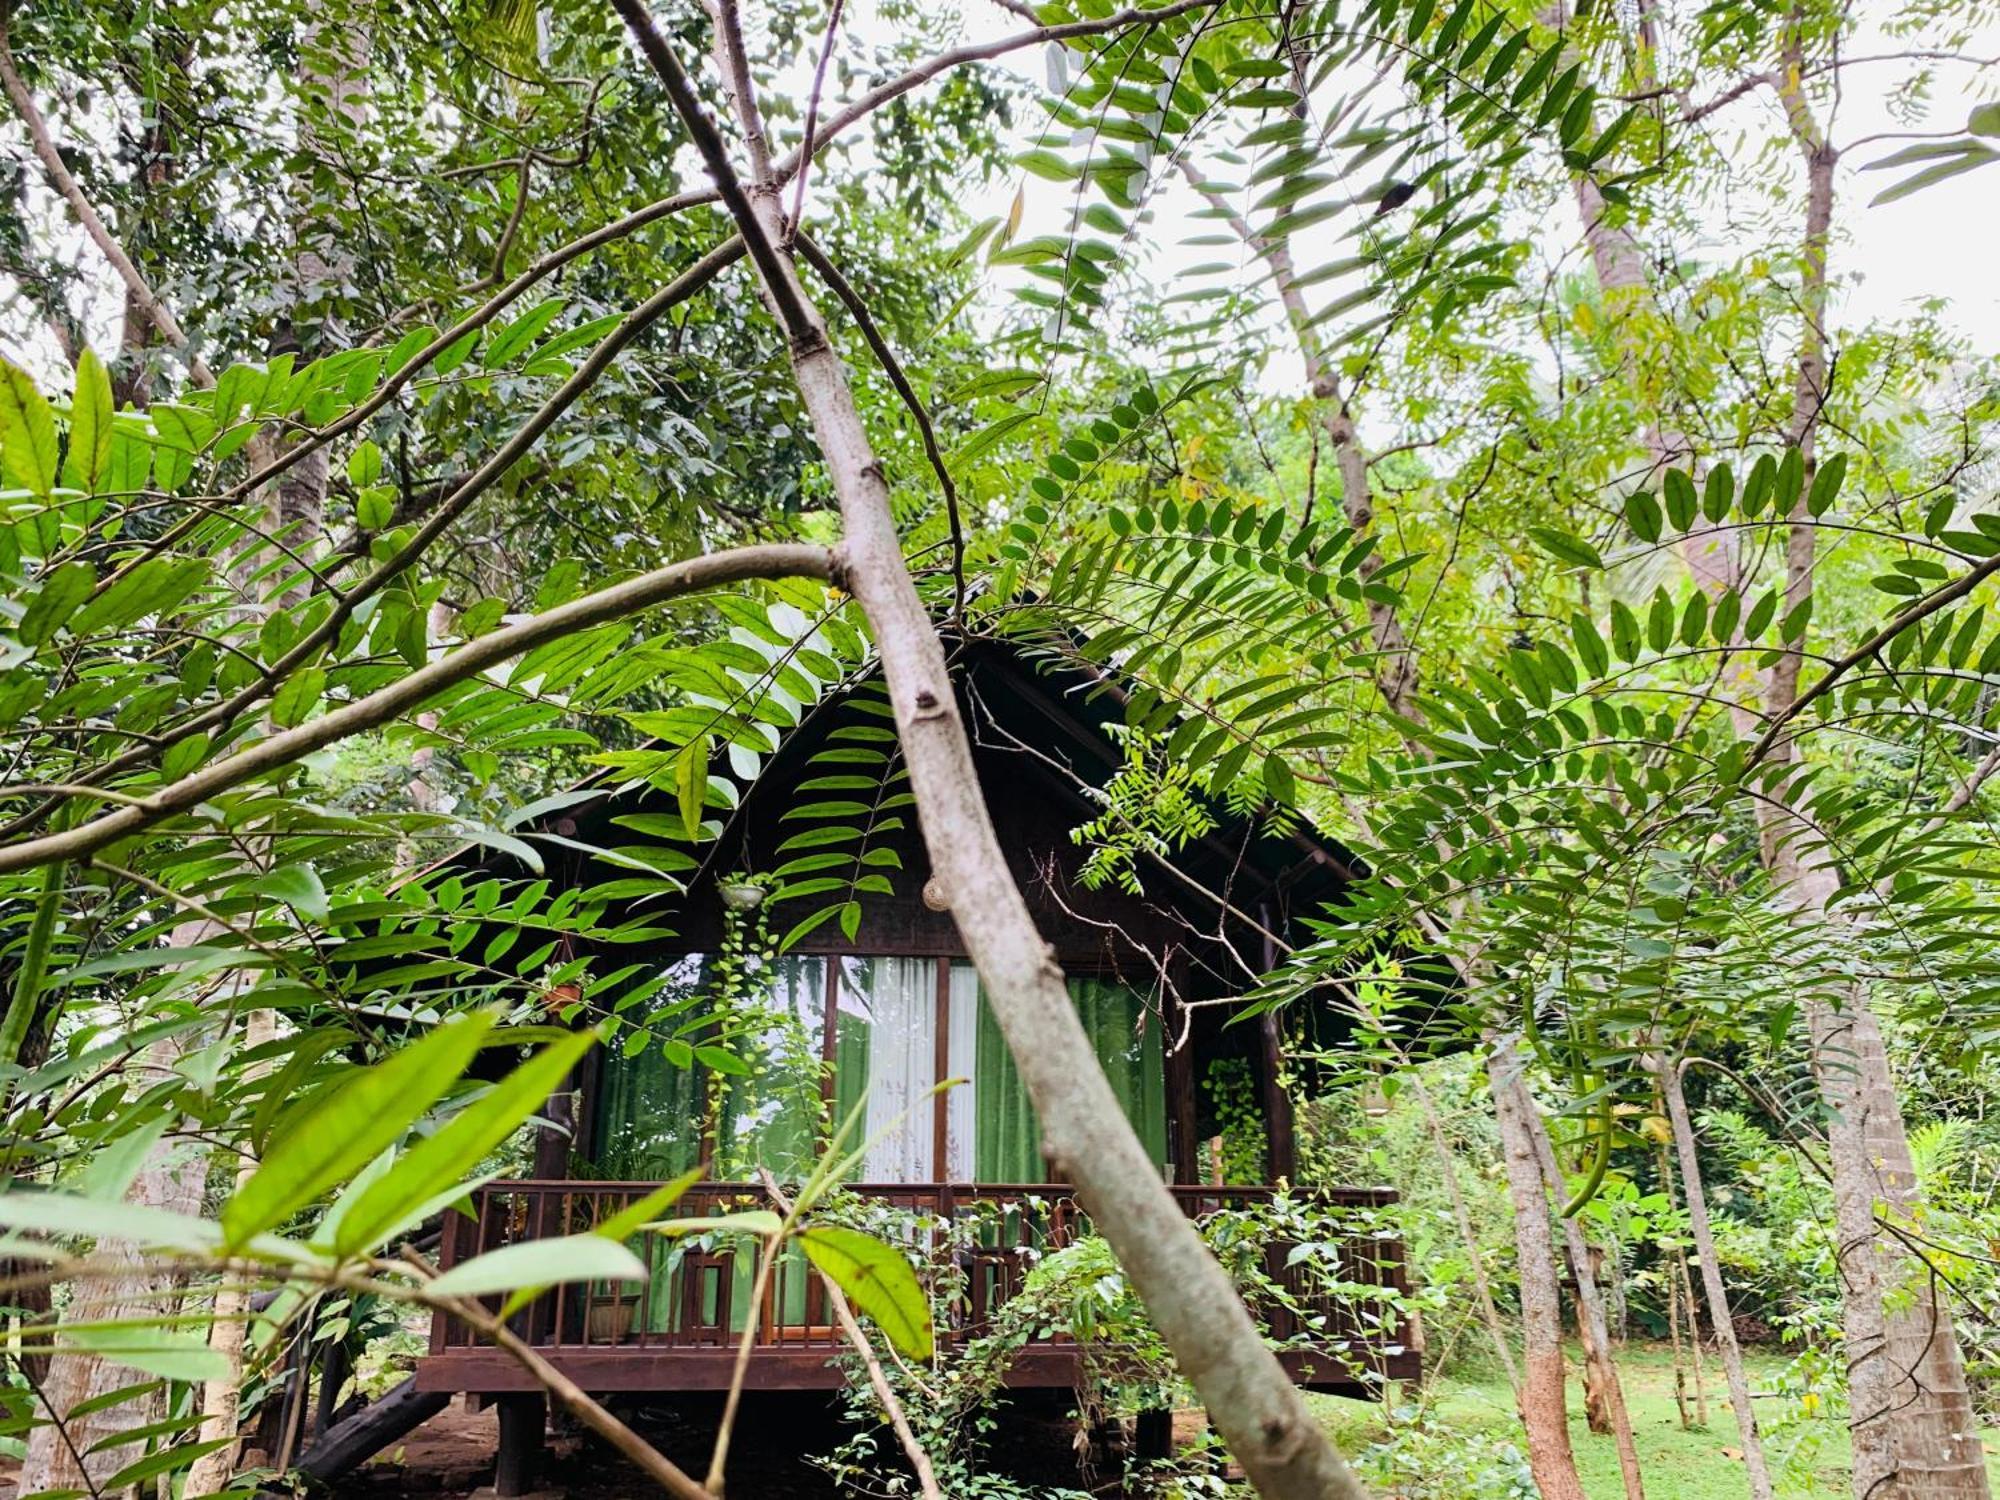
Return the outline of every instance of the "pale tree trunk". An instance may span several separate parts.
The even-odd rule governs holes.
[[[1039,935],[1004,856],[981,792],[941,642],[905,563],[884,473],[853,400],[845,370],[786,250],[788,237],[733,3],[719,0],[714,12],[723,77],[742,126],[748,169],[746,187],[685,70],[639,0],[615,2],[686,125],[747,245],[765,300],[787,340],[793,373],[839,502],[845,537],[836,552],[843,584],[860,604],[878,648],[930,860],[1042,1123],[1045,1155],[1073,1183],[1248,1480],[1265,1496],[1310,1500],[1366,1495],[1268,1349],[1230,1280],[1179,1209],[1134,1134],[1093,1057],[1052,950]]]
[[[1805,1005],[1815,1070],[1829,1115],[1829,1151],[1847,1312],[1856,1497],[1873,1500],[1883,1494],[1987,1500],[1990,1489],[1951,1310],[1929,1270],[1876,1229],[1877,1206],[1894,1219],[1911,1221],[1921,1213],[1916,1177],[1882,1032],[1863,988],[1851,986],[1839,1007],[1816,991]],[[1801,332],[1790,437],[1804,457],[1809,478],[1820,411],[1827,394],[1827,276],[1837,155],[1802,92],[1803,46],[1795,30],[1788,34],[1777,83],[1787,122],[1807,170],[1806,224],[1801,249]],[[1800,921],[1820,924],[1835,942],[1848,922],[1827,910],[1839,880],[1818,834],[1791,806],[1792,787],[1787,783],[1763,806],[1766,865]],[[1785,608],[1789,612],[1813,595],[1817,527],[1803,508],[1803,497],[1788,519]],[[1765,712],[1774,722],[1796,703],[1803,651],[1787,650],[1771,666]],[[1771,762],[1781,766],[1795,759],[1789,741],[1779,738]],[[1863,1453],[1871,1465],[1887,1465],[1863,1479]]]
[[[1677,1248],[1674,1256],[1676,1273],[1679,1278],[1682,1305],[1688,1313],[1689,1342],[1695,1394],[1697,1424],[1705,1428],[1708,1424],[1709,1412],[1706,1390],[1705,1364],[1700,1329],[1700,1317],[1687,1255],[1684,1250]]]
[[[1554,1234],[1533,1121],[1524,1117],[1520,1054],[1511,1039],[1493,1042],[1487,1065],[1514,1219],[1523,1344],[1520,1410],[1526,1434],[1532,1476],[1541,1500],[1585,1500],[1568,1431],[1560,1290]]]
[[[1679,1423],[1684,1432],[1695,1425],[1690,1409],[1688,1390],[1689,1383],[1682,1327],[1682,1285],[1677,1270],[1670,1265],[1667,1278],[1669,1334],[1673,1365],[1674,1396]]]
[[[1740,1348],[1735,1332],[1709,1218],[1696,1141],[1686,1106],[1680,1067],[1662,1056],[1655,1064],[1673,1133],[1694,1244],[1743,1452],[1752,1500],[1771,1500],[1773,1490]]]
[[[367,112],[367,70],[372,38],[367,28],[338,19],[306,22],[300,54],[307,72],[301,84],[300,150],[308,159],[318,153],[319,120],[338,128],[362,124]],[[190,1468],[184,1493],[197,1496],[225,1489],[236,1468],[249,1307],[247,1287],[232,1281],[217,1290],[208,1345],[227,1362],[227,1372],[203,1384],[199,1441],[226,1444],[198,1458]],[[352,277],[352,257],[316,219],[308,196],[301,213],[292,270],[292,332],[295,340],[310,340],[303,352],[309,359],[328,352],[328,320],[316,318],[311,334],[303,326],[314,309]],[[308,556],[321,536],[330,468],[330,447],[319,444],[289,468],[263,494],[265,530],[294,551]],[[276,1036],[276,1012],[259,1008],[245,1016],[242,1039],[247,1052]],[[247,455],[252,472],[261,470],[277,457],[282,445],[261,433]],[[247,1140],[233,1180],[239,1188],[257,1172],[261,1162]],[[307,580],[299,578],[279,596],[277,608],[293,608],[304,599]],[[246,548],[245,562],[261,562],[253,550]],[[309,171],[304,192],[313,192]]]
[[[160,1419],[164,1406],[157,1392],[71,1418],[75,1407],[149,1378],[142,1373],[95,1353],[73,1350],[52,1357],[40,1393],[41,1415],[54,1420],[31,1431],[14,1493],[25,1496],[45,1490],[79,1489],[96,1495],[104,1481],[138,1456],[130,1447],[112,1447],[89,1452],[96,1443]],[[59,1325],[157,1317],[173,1312],[180,1289],[132,1243],[107,1238],[98,1242],[89,1256],[106,1273],[80,1279]],[[206,1149],[168,1134],[149,1151],[123,1200],[130,1205],[196,1215],[202,1210],[207,1164]],[[152,1043],[135,1064],[149,1078],[171,1071],[183,1055],[183,1043],[170,1039]],[[168,938],[173,946],[188,946],[200,924],[180,924]]]
[[[1300,355],[1308,385],[1319,406],[1320,423],[1333,450],[1340,480],[1343,515],[1358,540],[1375,535],[1369,460],[1360,442],[1349,402],[1321,346],[1309,306],[1297,286],[1295,269],[1286,238],[1268,239],[1232,208],[1223,194],[1203,180],[1185,156],[1180,163],[1184,177],[1249,248],[1271,267],[1273,282]],[[1392,711],[1404,718],[1414,718],[1417,664],[1394,604],[1371,598],[1366,605],[1373,648],[1383,659],[1372,669],[1379,692]],[[1379,546],[1367,555],[1357,569],[1362,583],[1367,583],[1386,563]]]
[[[1575,1217],[1561,1216],[1564,1238],[1575,1284],[1579,1333],[1584,1347],[1588,1381],[1594,1386],[1619,1456],[1621,1477],[1628,1500],[1644,1500],[1644,1485],[1622,1385],[1613,1362],[1603,1297],[1593,1273],[1590,1248]],[[1561,1200],[1565,1189],[1564,1178],[1543,1121],[1523,1081],[1516,1075],[1517,1108],[1524,1114],[1534,1143],[1545,1192]]]
[[[191,1498],[223,1490],[234,1471],[238,1448],[238,1425],[250,1307],[248,1286],[236,1277],[227,1277],[212,1297],[208,1347],[228,1362],[228,1372],[204,1382],[201,1397],[202,1419],[196,1437],[199,1442],[226,1441],[228,1445],[199,1457],[189,1469],[183,1494]],[[246,1052],[271,1040],[276,1035],[276,1013],[268,1008],[255,1008],[246,1015],[241,1038]],[[247,1142],[233,1177],[233,1187],[241,1188],[257,1171],[260,1161]]]
[[[1700,1317],[1684,1250],[1677,1246],[1673,1251],[1668,1273],[1670,1319],[1674,1341],[1676,1403],[1683,1429],[1693,1426],[1707,1427],[1708,1416],[1701,1352]],[[1657,1153],[1660,1178],[1671,1200],[1676,1176],[1669,1150],[1663,1144]],[[1687,1396],[1688,1375],[1682,1364],[1681,1321],[1684,1312],[1686,1319],[1687,1350],[1692,1373],[1695,1405],[1694,1416],[1690,1421]]]

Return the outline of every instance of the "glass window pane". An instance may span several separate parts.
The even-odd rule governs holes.
[[[1083,978],[1069,981],[1071,996],[1087,1036],[1120,1104],[1152,1159],[1163,1165],[1167,1159],[1165,1083],[1160,1021],[1139,993],[1125,986],[1099,979]],[[975,1172],[982,1183],[1037,1183],[1046,1177],[1035,1113],[1001,1032],[982,996],[977,1025],[972,1106],[976,1115]]]
[[[650,1180],[674,1177],[702,1162],[705,1142],[713,1141],[710,1177],[755,1179],[760,1166],[785,1179],[803,1175],[815,1159],[822,1102],[825,959],[792,956],[767,965],[754,962],[747,977],[725,994],[714,955],[692,955],[672,962],[658,988],[626,1017],[633,1027],[605,1056],[595,1129],[597,1169],[614,1180]],[[735,1069],[711,1067],[697,1049],[735,1058]]]
[[[717,1032],[713,1043],[732,1053],[749,1072],[723,1079],[716,1105],[715,1155],[710,1174],[718,1180],[757,1181],[760,1168],[782,1180],[796,1180],[808,1174],[816,1162],[824,1096],[822,1054],[826,984],[825,959],[811,956],[787,956],[767,965],[755,960],[739,997],[716,996]]]
[[[705,955],[689,955],[670,964],[658,989],[625,1017],[632,1026],[613,1042],[604,1057],[596,1107],[594,1160],[599,1173],[613,1181],[666,1180],[693,1168],[701,1160],[706,1083],[688,1045],[667,1046],[683,1017],[701,1009],[699,998],[710,984],[709,961]]]
[[[843,1117],[865,1097],[859,1138],[868,1146],[858,1177],[866,1182],[899,1183],[934,1181],[935,1102],[930,1094],[936,1080],[937,972],[934,960],[900,957],[840,958],[837,1006],[836,1100]]]

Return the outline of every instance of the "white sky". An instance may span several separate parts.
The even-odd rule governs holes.
[[[2000,269],[1993,246],[2000,233],[2000,163],[1892,203],[1870,208],[1867,201],[1905,173],[1857,170],[1912,142],[1896,140],[1867,143],[1866,138],[1888,131],[1961,131],[1971,105],[2000,96],[2000,67],[1938,66],[1927,117],[1897,120],[1887,92],[1909,77],[1916,64],[1893,62],[1847,68],[1832,133],[1837,146],[1864,142],[1842,161],[1837,190],[1832,271],[1837,283],[1836,328],[1898,317],[1933,297],[1951,304],[1947,319],[1980,354],[2000,357]],[[1186,217],[1199,203],[1184,187],[1159,197],[1149,233],[1153,274],[1164,282],[1177,266],[1229,257],[1227,251],[1182,248],[1182,238],[1218,227]],[[963,205],[975,218],[1006,213],[1018,185],[1025,183],[1029,201],[1022,234],[1058,232],[1065,227],[1071,199],[1065,187],[1026,176],[991,188]],[[1784,126],[1770,90],[1761,88],[1710,119],[1709,128],[1745,165]],[[1021,21],[990,0],[955,0],[968,40],[986,40],[1018,31]],[[1912,46],[1885,37],[1875,16],[1887,12],[1879,0],[1861,0],[1847,54],[1859,58]],[[1994,14],[1966,50],[1979,57],[2000,60],[2000,13]],[[1579,235],[1572,215],[1550,224],[1547,249],[1551,260],[1573,246]],[[863,37],[881,34],[871,5],[849,5],[847,24]],[[1042,121],[1032,105],[1018,112],[1016,149],[1027,149]],[[1024,52],[1009,60],[1016,70],[1039,84],[1046,64],[1038,54]],[[1274,367],[1266,377],[1280,385],[1296,382],[1296,372]],[[1804,170],[1787,154],[1802,189]],[[1713,249],[1724,254],[1732,247],[1722,239]]]

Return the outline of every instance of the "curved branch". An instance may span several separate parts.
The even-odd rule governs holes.
[[[199,355],[192,352],[188,337],[96,212],[65,163],[32,96],[17,71],[8,41],[5,18],[0,16],[0,83],[26,128],[39,163],[93,244],[109,261],[133,299],[167,341],[187,360],[190,373],[196,383],[207,389],[215,384],[213,375]]]
[[[148,763],[172,744],[213,726],[230,722],[275,690],[276,684],[315,657],[338,636],[357,606],[411,566],[478,496],[504,476],[554,422],[587,391],[623,350],[666,311],[699,291],[744,253],[741,236],[723,242],[631,313],[598,346],[592,354],[495,453],[455,487],[406,545],[340,595],[327,617],[252,682],[230,697],[178,723],[155,744],[122,754],[94,769],[86,779],[99,782]]]
[[[754,578],[832,577],[832,554],[826,547],[787,543],[745,547],[672,564],[594,593],[469,642],[393,684],[192,773],[130,805],[69,830],[0,849],[0,875],[31,868],[56,860],[89,858],[99,850],[256,777],[281,768],[341,740],[378,727],[415,708],[443,690],[553,639],[608,623],[693,591]]]

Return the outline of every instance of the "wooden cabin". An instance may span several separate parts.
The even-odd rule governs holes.
[[[758,1014],[732,1045],[755,1061],[750,1075],[724,1076],[686,1039],[754,924],[740,877],[774,871],[796,856],[800,807],[827,797],[819,779],[843,766],[842,745],[883,745],[887,705],[867,684],[816,707],[767,761],[669,910],[647,908],[675,937],[646,952],[647,998],[622,1016],[636,1028],[661,1015],[643,1045],[597,1048],[541,1139],[533,1179],[491,1182],[476,1193],[476,1219],[450,1214],[441,1253],[446,1264],[517,1239],[583,1229],[694,1165],[710,1172],[676,1212],[703,1215],[766,1202],[756,1169],[796,1179],[823,1147],[827,1126],[859,1106],[869,1144],[854,1190],[945,1224],[980,1216],[958,1257],[967,1289],[940,1337],[946,1345],[979,1336],[1036,1258],[1080,1234],[1088,1218],[1066,1185],[1048,1180],[1032,1110],[927,862],[913,806],[879,811],[869,821],[871,884],[855,925],[826,919],[774,960],[754,962]],[[1124,718],[1115,684],[1007,646],[970,640],[955,646],[954,669],[983,787],[1018,882],[1068,975],[1079,1013],[1114,1089],[1172,1192],[1194,1219],[1268,1200],[1297,1174],[1292,1108],[1280,1080],[1278,1020],[1232,1024],[1234,997],[1272,964],[1272,937],[1292,935],[1352,873],[1343,851],[1310,833],[1212,813],[1215,826],[1165,859],[1143,856],[1132,868],[1142,889],[1084,879],[1089,852],[1072,833],[1104,810],[1090,793],[1118,775],[1124,755],[1108,727]],[[843,1341],[803,1263],[783,1265],[763,1305],[750,1308],[747,1265],[731,1247],[647,1236],[634,1245],[656,1270],[647,1288],[562,1287],[521,1316],[522,1335],[587,1390],[638,1395],[725,1389],[746,1320],[757,1327],[750,1389],[835,1388]],[[1415,1332],[1378,1306],[1362,1309],[1309,1292],[1282,1244],[1271,1244],[1263,1270],[1301,1295],[1294,1309],[1264,1309],[1298,1381],[1352,1395],[1417,1372]],[[415,1379],[420,1390],[494,1396],[533,1389],[520,1365],[440,1316]],[[674,811],[669,794],[607,794],[550,820],[569,848],[625,843],[613,818]],[[1009,1367],[1010,1385],[1064,1389],[1077,1382],[1081,1353],[1073,1341],[1030,1342]],[[1344,1280],[1402,1286],[1401,1244],[1361,1225],[1340,1249]],[[1319,1188],[1320,1198],[1364,1212],[1391,1199],[1385,1188]],[[782,934],[826,897],[773,901],[767,926]],[[611,873],[572,863],[564,879],[597,880]]]

